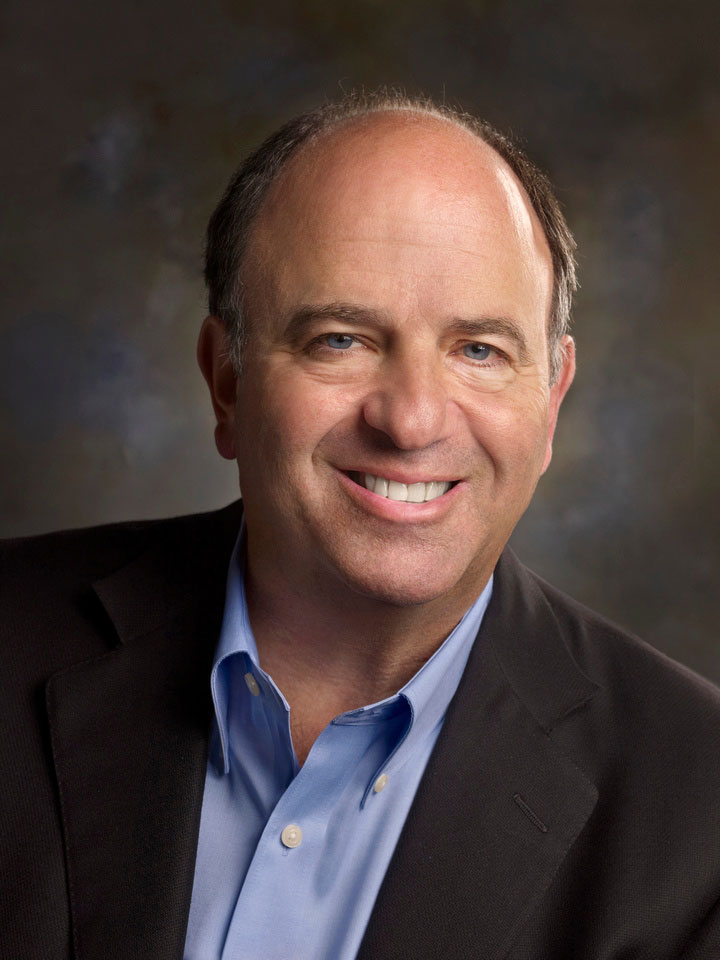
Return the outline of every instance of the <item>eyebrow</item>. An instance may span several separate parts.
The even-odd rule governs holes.
[[[304,306],[293,312],[284,328],[284,337],[288,342],[298,343],[312,326],[322,321],[333,320],[344,326],[386,326],[390,324],[389,316],[383,312],[344,302],[333,302],[328,304]],[[526,337],[517,323],[510,318],[490,316],[470,319],[460,318],[451,319],[447,327],[472,339],[479,339],[488,335],[499,335],[514,342],[521,362],[528,362],[529,354]]]
[[[474,319],[457,319],[451,325],[453,330],[463,333],[470,338],[479,339],[487,335],[498,335],[513,341],[517,347],[519,360],[524,363],[528,362],[530,358],[526,338],[522,330],[515,321],[505,317],[487,317]]]
[[[283,333],[285,339],[291,342],[298,342],[314,324],[327,320],[338,320],[342,325],[353,326],[367,325],[380,326],[388,324],[388,317],[384,313],[344,302],[333,302],[322,306],[309,305],[301,307],[290,316]]]

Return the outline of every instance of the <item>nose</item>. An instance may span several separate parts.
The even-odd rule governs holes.
[[[415,354],[387,362],[364,403],[363,412],[366,423],[389,437],[396,448],[404,450],[419,450],[448,437],[452,429],[452,405],[449,399],[441,362],[424,361]]]

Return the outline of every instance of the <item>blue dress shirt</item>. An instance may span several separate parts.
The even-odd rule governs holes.
[[[210,677],[215,712],[203,801],[194,881],[184,957],[188,960],[351,960],[356,956],[378,892],[419,783],[458,684],[491,595],[492,580],[438,650],[394,697],[336,716],[315,741],[302,768],[298,763],[291,740],[288,703],[269,675],[262,671],[248,615],[244,589],[244,533],[242,529],[229,566],[223,623]]]

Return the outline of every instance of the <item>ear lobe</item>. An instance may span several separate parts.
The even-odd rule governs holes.
[[[557,377],[550,390],[548,417],[548,431],[546,451],[541,473],[546,471],[551,461],[552,455],[552,443],[557,422],[558,413],[562,402],[574,379],[576,368],[576,357],[575,344],[573,338],[567,335],[562,340],[560,344],[563,358],[562,365]]]
[[[236,458],[235,433],[236,390],[237,378],[232,365],[226,327],[217,316],[208,316],[203,323],[199,336],[197,348],[197,360],[208,386],[217,423],[215,429],[215,443],[220,455],[226,459],[232,460]]]

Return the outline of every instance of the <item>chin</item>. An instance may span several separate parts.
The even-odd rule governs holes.
[[[348,590],[357,596],[396,607],[406,608],[435,602],[442,598],[452,601],[454,595],[458,600],[481,593],[494,565],[494,539],[477,537],[471,542],[469,537],[428,535],[425,530],[405,530],[401,535],[390,537],[367,536],[367,530],[356,531],[346,528],[344,540],[339,539],[335,530],[327,531],[328,535],[316,539],[314,553],[325,572],[323,579],[331,591],[333,581],[338,587],[342,583],[341,594]]]
[[[448,575],[449,571],[445,568],[441,576],[431,576],[424,570],[395,570],[391,576],[378,576],[375,571],[341,571],[341,577],[349,588],[359,595],[375,601],[397,607],[409,607],[427,604],[449,595],[455,588],[462,576],[460,572],[456,578]]]

